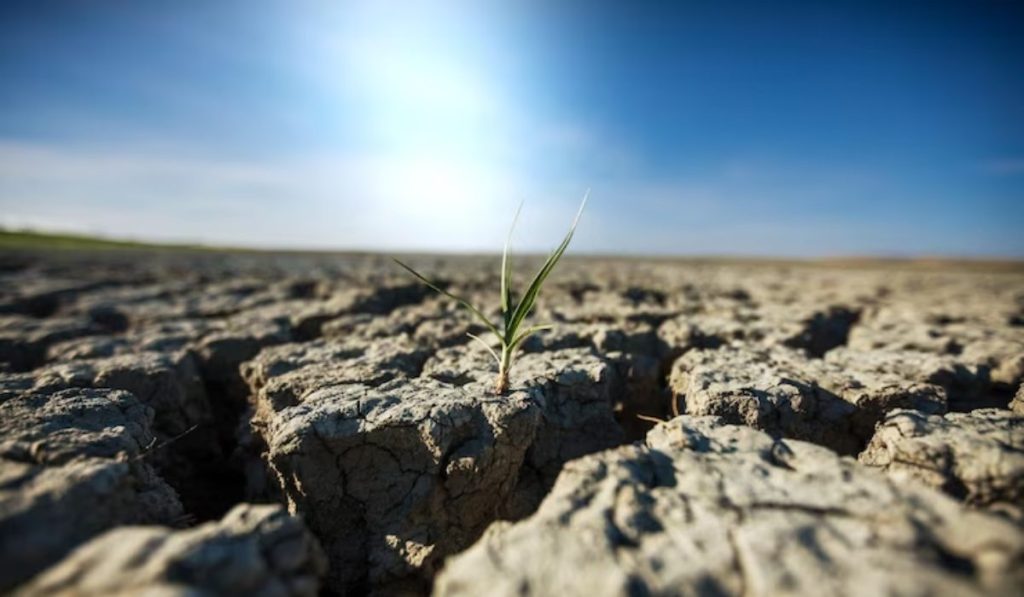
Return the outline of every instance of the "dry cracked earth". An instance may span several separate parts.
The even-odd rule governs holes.
[[[466,334],[483,331],[467,315],[412,281],[383,257],[182,253],[8,253],[0,254],[0,589],[22,595],[772,595],[1021,595],[1024,576],[1024,271],[933,265],[832,265],[567,259],[546,288],[535,316],[557,327],[525,344],[506,396],[491,395],[492,361]],[[481,304],[497,305],[495,259],[415,257],[413,264]]]

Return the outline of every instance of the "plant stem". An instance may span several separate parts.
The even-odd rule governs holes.
[[[509,372],[511,364],[512,351],[506,347],[502,347],[502,357],[499,365],[499,369],[495,384],[495,391],[497,395],[502,395],[508,390]]]

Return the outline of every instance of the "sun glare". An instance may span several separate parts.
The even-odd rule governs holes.
[[[414,16],[394,17],[394,13],[363,7],[356,12],[350,22],[351,33],[342,44],[345,90],[361,99],[362,126],[375,144],[385,151],[398,153],[421,152],[435,158],[441,154],[482,159],[493,157],[495,140],[502,136],[508,119],[502,100],[502,72],[486,59],[498,55],[495,36],[481,35],[481,25],[464,15],[447,15],[433,11],[419,11]]]
[[[346,7],[338,19],[338,34],[327,42],[330,54],[320,75],[335,84],[359,117],[352,123],[361,151],[372,155],[371,167],[358,174],[367,197],[381,212],[378,217],[413,226],[430,221],[435,229],[467,230],[506,204],[513,206],[518,199],[506,182],[515,179],[517,162],[508,150],[517,146],[515,119],[506,88],[513,83],[502,67],[500,30],[494,22],[438,6],[404,7],[400,18],[386,5],[364,5]],[[435,222],[443,212],[445,223]]]

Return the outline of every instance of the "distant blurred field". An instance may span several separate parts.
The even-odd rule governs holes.
[[[572,256],[576,259],[630,260],[718,265],[789,265],[822,266],[833,268],[884,268],[926,270],[962,269],[982,271],[1024,272],[1024,261],[1008,259],[953,259],[940,257],[890,258],[847,256],[812,259],[796,259],[736,256],[632,256],[592,255],[588,256]],[[0,228],[0,250],[21,251],[93,251],[124,250],[129,251],[251,253],[255,254],[328,255],[332,252],[316,251],[258,249],[178,243],[153,243],[78,234],[56,233],[25,230],[7,230]],[[360,254],[364,252],[344,251],[346,255]]]
[[[0,229],[0,249],[57,249],[80,250],[127,249],[165,249],[202,250],[206,248],[199,245],[163,245],[125,240],[119,240],[83,235],[38,232],[32,231],[16,231]]]

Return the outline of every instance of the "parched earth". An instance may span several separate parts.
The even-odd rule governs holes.
[[[1021,595],[1024,582],[1024,267],[933,263],[809,263],[567,259],[547,284],[534,318],[557,326],[524,344],[506,396],[492,395],[494,362],[466,333],[482,334],[482,326],[378,256],[160,252],[34,253],[0,252],[0,592],[27,595],[696,595]],[[496,259],[418,256],[412,264],[477,304],[497,306]]]

